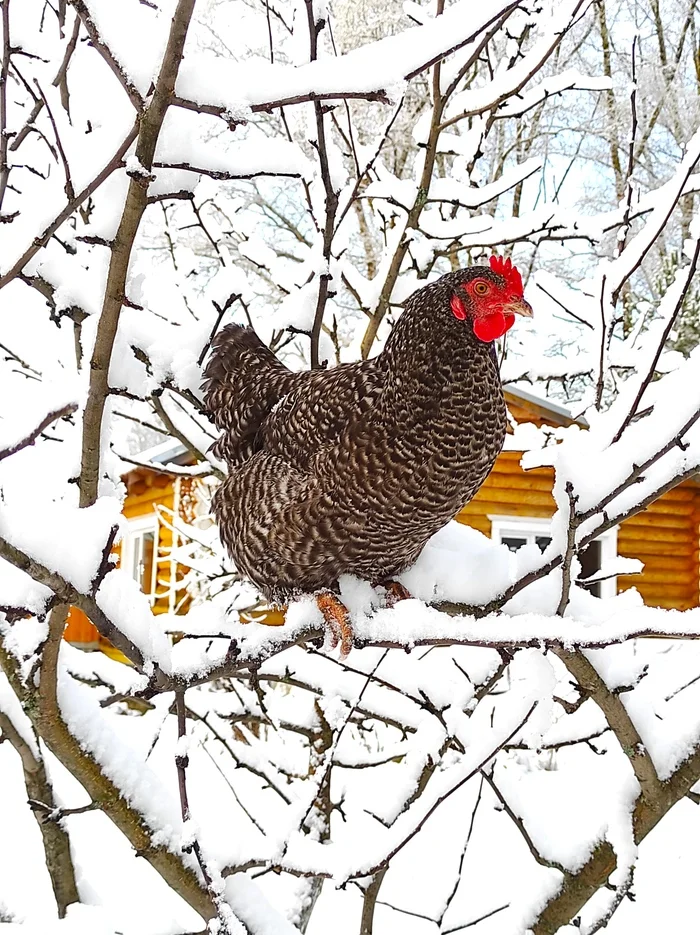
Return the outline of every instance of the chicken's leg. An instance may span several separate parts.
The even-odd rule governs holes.
[[[352,649],[354,636],[348,610],[339,598],[332,591],[322,591],[316,595],[316,602],[323,616],[324,621],[331,638],[331,649],[340,644],[340,659],[346,658]]]

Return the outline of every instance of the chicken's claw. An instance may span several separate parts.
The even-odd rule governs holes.
[[[388,607],[392,607],[397,603],[402,600],[412,599],[412,595],[404,585],[397,581],[392,580],[385,583],[385,586],[387,594],[386,602]]]
[[[330,639],[330,648],[334,649],[340,642],[340,658],[344,659],[348,656],[353,646],[354,635],[348,610],[336,595],[329,591],[322,591],[316,595],[316,602],[323,616],[325,625]]]

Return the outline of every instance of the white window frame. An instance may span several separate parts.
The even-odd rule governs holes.
[[[154,537],[154,552],[150,586],[150,592],[146,595],[153,604],[156,598],[157,571],[159,544],[159,527],[157,514],[153,513],[127,520],[127,531],[122,540],[122,566],[131,575],[136,555],[136,541],[145,534],[152,533]],[[137,584],[141,587],[141,580],[135,578]]]
[[[546,535],[551,537],[551,520],[539,517],[503,515],[495,515],[489,514],[488,518],[491,523],[491,538],[500,543],[504,537],[514,537],[525,538],[533,542],[537,536]],[[601,567],[604,567],[617,557],[617,527],[613,527],[597,537],[601,544]],[[617,595],[617,575],[600,581],[600,598],[610,598]]]

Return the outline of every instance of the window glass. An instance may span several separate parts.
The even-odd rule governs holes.
[[[492,538],[514,552],[525,546],[536,546],[543,553],[552,541],[548,531],[550,522],[536,517],[528,518],[505,516],[488,516],[492,523]],[[603,564],[609,562],[616,554],[617,532],[613,531],[590,543],[577,555],[582,567],[578,583],[596,597],[613,597],[617,592],[616,576],[587,584],[585,580],[597,577]]]
[[[156,543],[155,529],[129,533],[130,543],[130,573],[140,586],[142,591],[147,594],[151,594],[153,590],[153,579]]]
[[[527,544],[527,539],[522,537],[508,536],[503,535],[500,539],[501,544],[506,545],[510,551],[514,552],[518,551],[518,549]]]
[[[581,564],[581,578],[586,579],[595,575],[600,570],[602,562],[602,554],[601,543],[599,540],[595,540],[579,553],[579,560]],[[585,581],[580,582],[595,596],[601,597],[601,581],[586,586]]]

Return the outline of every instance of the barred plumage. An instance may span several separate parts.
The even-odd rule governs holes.
[[[506,413],[493,343],[476,337],[476,321],[503,321],[512,311],[531,314],[521,295],[513,294],[512,280],[482,266],[454,272],[411,295],[381,354],[371,360],[342,365],[326,371],[291,373],[251,330],[230,324],[217,336],[205,375],[205,402],[222,434],[213,450],[229,465],[229,473],[214,496],[213,507],[223,540],[238,568],[271,600],[282,602],[297,594],[335,587],[339,576],[347,572],[375,582],[391,579],[415,561],[426,542],[470,500],[488,475],[505,439]],[[491,298],[482,308],[472,290],[487,281]]]

